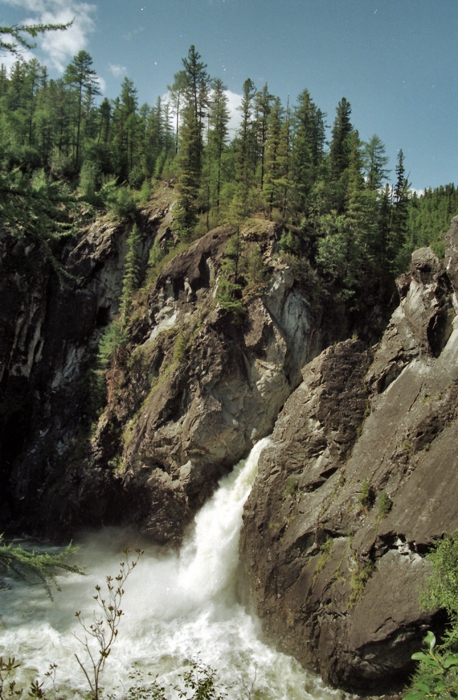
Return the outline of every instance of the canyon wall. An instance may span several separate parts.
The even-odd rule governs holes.
[[[428,247],[413,254],[411,272],[398,280],[401,300],[379,345],[368,349],[355,338],[331,346],[302,369],[303,381],[287,401],[275,425],[271,446],[261,454],[258,475],[245,510],[241,550],[251,596],[267,637],[308,666],[317,669],[327,682],[361,693],[399,690],[413,668],[410,655],[418,649],[427,628],[441,629],[443,615],[421,612],[417,598],[430,566],[424,556],[437,538],[458,528],[458,473],[457,442],[458,320],[456,304],[458,216],[448,234],[445,268]]]
[[[398,689],[411,669],[410,657],[428,628],[440,629],[444,616],[420,611],[417,592],[429,570],[424,556],[436,538],[458,527],[456,504],[458,339],[456,290],[458,283],[458,218],[451,223],[444,266],[428,248],[414,253],[411,272],[398,280],[400,303],[378,345],[368,343],[371,320],[384,321],[379,309],[350,325],[342,301],[323,287],[307,263],[300,267],[277,255],[281,228],[269,221],[250,218],[239,231],[247,261],[252,252],[261,257],[262,274],[253,282],[246,271],[244,299],[237,309],[225,308],[218,298],[218,283],[235,229],[222,226],[166,256],[173,242],[174,189],[164,185],[136,218],[141,233],[138,252],[140,289],[132,298],[125,340],[113,352],[109,366],[101,368],[97,350],[119,313],[131,223],[114,223],[103,216],[53,250],[67,274],[59,276],[43,250],[0,233],[0,528],[67,539],[82,528],[130,524],[159,544],[178,547],[188,524],[224,474],[262,437],[273,431],[271,446],[262,453],[256,481],[245,510],[241,554],[249,598],[269,639],[335,685],[367,693]],[[164,258],[160,265],[147,263],[152,248]]]

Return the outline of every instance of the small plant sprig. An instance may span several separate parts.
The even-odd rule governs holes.
[[[8,658],[0,657],[0,700],[13,700],[22,694],[21,690],[16,687],[16,681],[14,677],[16,670],[20,665],[15,658]]]
[[[123,612],[120,606],[125,592],[123,587],[127,579],[137,564],[139,559],[143,553],[140,549],[135,550],[137,557],[133,561],[129,560],[130,549],[124,549],[125,561],[120,562],[120,570],[116,577],[106,576],[106,594],[103,598],[101,586],[95,585],[96,595],[93,596],[99,609],[98,614],[94,611],[92,623],[87,624],[79,611],[74,613],[85,633],[84,639],[75,634],[76,639],[80,642],[86,654],[87,660],[83,662],[76,653],[76,659],[88,682],[92,700],[99,700],[101,691],[100,680],[105,664],[118,635],[118,628]],[[91,644],[91,639],[95,645],[95,650]]]

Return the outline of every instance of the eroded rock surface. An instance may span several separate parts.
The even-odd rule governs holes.
[[[166,266],[149,295],[146,315],[137,332],[138,342],[127,363],[120,363],[118,381],[95,442],[97,458],[102,464],[118,453],[125,487],[142,493],[141,505],[131,515],[132,519],[158,542],[177,543],[193,514],[211,493],[220,477],[249,452],[254,443],[271,431],[279,411],[298,382],[300,367],[320,351],[320,319],[317,310],[312,311],[305,295],[294,286],[294,276],[286,266],[276,270],[262,295],[252,301],[240,317],[226,311],[215,302],[216,279],[228,240],[234,230],[221,228],[205,235]],[[266,233],[260,240],[266,264],[271,264],[272,226],[266,222]]]
[[[454,233],[448,234],[447,272],[430,249],[422,249],[413,255],[411,274],[400,279],[401,301],[380,344],[369,352],[353,339],[330,347],[303,369],[303,381],[287,401],[274,428],[272,445],[261,454],[258,476],[245,510],[241,550],[253,600],[267,636],[284,650],[321,673],[327,682],[358,692],[378,693],[399,689],[412,669],[411,654],[419,648],[424,631],[441,624],[441,615],[421,612],[417,596],[430,566],[423,556],[435,539],[458,528],[457,398],[458,394],[458,322],[453,284],[458,230],[454,220]]]

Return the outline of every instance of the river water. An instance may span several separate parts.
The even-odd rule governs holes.
[[[247,459],[239,463],[230,474],[222,479],[213,497],[200,511],[180,553],[164,553],[158,548],[148,547],[126,583],[118,638],[107,661],[102,679],[105,697],[109,692],[120,698],[132,684],[128,676],[133,668],[146,677],[153,678],[157,675],[160,683],[167,688],[166,697],[171,700],[179,696],[173,689],[191,658],[217,670],[217,686],[226,692],[229,699],[278,700],[336,700],[344,696],[338,691],[328,689],[317,676],[306,671],[293,659],[275,651],[261,641],[259,624],[237,600],[238,548],[243,506],[248,496],[256,473],[258,456],[270,439],[266,438],[257,443]],[[87,682],[75,658],[75,652],[83,661],[84,651],[74,635],[83,636],[75,613],[78,609],[87,622],[91,622],[95,604],[93,598],[95,584],[103,586],[107,574],[117,575],[122,548],[133,541],[126,531],[109,530],[87,538],[78,556],[78,563],[87,568],[88,576],[66,575],[59,578],[61,589],[51,602],[40,586],[31,587],[12,580],[5,580],[6,586],[0,589],[0,655],[24,660],[19,673],[24,682],[39,676],[43,678],[51,663],[58,665],[55,674],[57,687],[75,698],[87,693]]]

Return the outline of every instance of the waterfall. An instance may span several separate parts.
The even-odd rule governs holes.
[[[229,475],[222,479],[214,495],[196,516],[193,528],[179,553],[165,553],[156,547],[149,547],[126,583],[122,607],[124,614],[120,624],[119,636],[108,659],[102,679],[104,690],[121,697],[129,686],[129,673],[133,668],[156,677],[167,689],[166,698],[178,697],[171,688],[176,684],[189,659],[199,659],[201,663],[216,668],[218,681],[229,699],[256,698],[267,700],[327,700],[341,694],[325,687],[318,677],[303,670],[296,661],[276,651],[259,640],[259,622],[248,614],[237,600],[236,591],[239,541],[243,507],[255,478],[259,454],[269,442],[269,437],[257,443],[246,460],[242,460]],[[75,651],[83,659],[82,648],[73,635],[82,633],[74,614],[79,609],[89,623],[92,618],[94,585],[103,583],[107,574],[116,574],[120,550],[129,536],[123,531],[110,530],[91,537],[81,551],[80,563],[89,569],[89,576],[66,575],[59,580],[63,592],[57,594],[53,604],[39,587],[30,588],[19,582],[7,581],[7,588],[0,589],[0,656],[14,656],[25,661],[21,670],[24,680],[44,675],[51,663],[57,663],[56,684],[78,695],[87,691],[86,683],[74,657]]]

